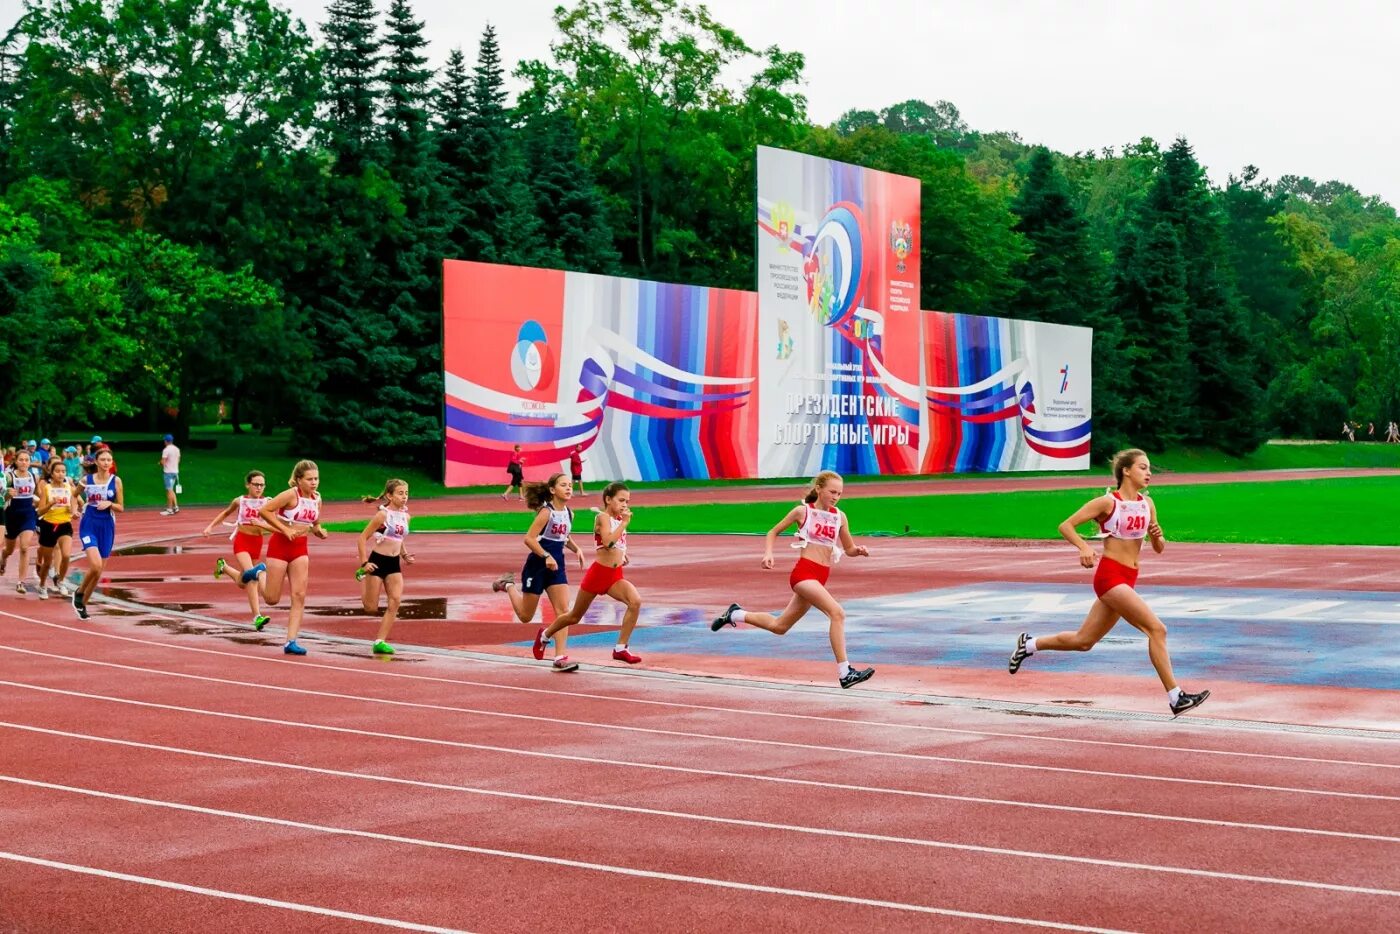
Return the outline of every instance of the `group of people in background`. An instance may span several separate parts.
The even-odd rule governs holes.
[[[1400,423],[1391,420],[1387,425],[1382,439],[1384,443],[1400,443]],[[1358,433],[1362,431],[1361,423],[1354,421],[1343,421],[1342,436],[1349,441],[1356,441]],[[1376,441],[1376,426],[1374,422],[1368,422],[1364,432],[1365,439],[1369,441]]]

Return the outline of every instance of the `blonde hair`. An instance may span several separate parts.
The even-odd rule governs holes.
[[[1113,473],[1118,486],[1122,486],[1124,473],[1131,468],[1138,458],[1147,457],[1146,452],[1140,449],[1133,448],[1123,450],[1114,455],[1112,462]]]
[[[320,471],[317,465],[314,461],[307,459],[303,459],[295,464],[289,480],[289,487],[296,486],[302,477],[309,471]]]
[[[813,479],[810,487],[803,500],[808,505],[814,504],[817,500],[819,491],[827,486],[830,481],[843,479],[836,471],[826,470],[817,474]]]
[[[373,503],[386,502],[398,488],[408,486],[407,481],[397,478],[390,478],[386,482],[383,492],[377,496],[366,496],[362,498],[363,502],[368,503]]]

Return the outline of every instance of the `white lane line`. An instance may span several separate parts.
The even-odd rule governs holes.
[[[302,822],[248,813],[216,809],[36,781],[0,775],[0,781],[147,806],[342,836],[456,852],[650,879],[909,912],[1054,929],[1107,934],[1127,934],[1120,931],[1071,924],[848,896],[824,892],[788,888],[561,858],[530,853],[481,847]],[[416,928],[440,932],[441,928]],[[1366,890],[1353,890],[1367,895]]]
[[[826,833],[824,829],[805,826],[756,823],[744,820],[634,806],[483,788],[320,767],[127,740],[0,721],[0,727],[47,735],[153,751],[344,778],[484,796],[612,811],[756,826],[782,827],[797,832]],[[1400,837],[1212,819],[1067,805],[1060,805],[929,792],[842,785],[806,780],[790,780],[801,785],[839,790],[867,791],[900,796],[965,803],[1161,821],[1267,832],[1280,832],[1400,844]],[[747,774],[704,770],[702,774],[719,777],[752,778]],[[867,834],[853,833],[856,838],[868,838]]]
[[[299,660],[294,666],[344,673],[518,692],[710,712],[732,713],[750,716],[812,721],[962,735],[1006,738],[1021,741],[1061,743],[1198,754],[1400,770],[1400,764],[1176,746],[1168,744],[1138,743],[959,728],[790,713],[759,709],[737,708],[539,688],[404,673],[398,674],[371,668],[356,668]],[[145,648],[156,647],[243,660],[288,665],[283,658],[164,643],[64,625],[1,611],[0,615],[37,625],[85,635],[135,643]],[[517,668],[518,664],[460,656],[465,661]],[[663,683],[703,689],[715,687],[668,680]],[[1374,742],[1393,742],[1378,737],[1349,737]],[[828,701],[840,700],[823,694],[803,695]],[[168,615],[152,609],[152,615]],[[728,688],[745,686],[724,684]]]
[[[1175,782],[1400,801],[1400,796],[1375,795],[1319,789],[1308,789],[1155,775],[940,755],[854,748],[749,737],[623,725],[614,723],[496,711],[487,709],[387,699],[190,674],[20,649],[16,651],[87,665],[245,688],[364,703],[537,723],[552,726],[566,726],[676,738],[894,759],[1011,769],[1041,771],[1142,780]],[[4,684],[40,690],[57,690],[23,682],[0,681]],[[117,702],[136,702],[104,695],[75,695]]]
[[[724,881],[572,860],[516,851],[504,850],[295,821],[287,819],[219,809],[46,782],[1,774],[0,781],[32,787],[136,804],[287,827],[446,850],[561,864],[607,872],[619,871],[653,877],[710,882]],[[1133,871],[1159,873],[1355,894],[1400,898],[1400,890],[1358,886],[1115,860],[926,840],[871,835],[866,839],[983,854],[1045,860]],[[835,899],[911,910],[930,910],[920,905],[873,901],[847,896],[829,895]],[[755,826],[783,830],[784,826],[753,822]],[[825,835],[850,836],[846,833],[827,830]]]
[[[459,929],[445,928],[297,903],[220,890],[46,859],[0,850],[0,860],[22,863],[69,872],[252,904],[406,930],[444,934],[467,934]]]
[[[0,679],[0,685],[26,690],[148,708],[273,724],[298,728],[372,737],[528,755],[544,755],[531,751],[392,733],[380,730],[367,730],[262,717],[66,690]],[[993,763],[1007,768],[1089,775],[1097,777],[1115,777],[1180,784],[1235,788],[1365,800],[1400,801],[1400,796],[1299,788],[1176,777],[1106,772],[1060,767],[1002,763]],[[966,764],[979,764],[975,761],[890,753],[891,756]],[[838,747],[807,746],[800,744],[780,744],[813,751],[849,753]],[[723,741],[726,737],[704,735],[705,739]],[[580,759],[580,761],[608,762],[601,759]]]

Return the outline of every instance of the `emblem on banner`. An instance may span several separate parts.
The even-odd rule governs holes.
[[[788,251],[792,249],[792,240],[795,229],[795,213],[792,205],[782,202],[774,204],[771,214],[771,221],[779,242],[779,250]]]
[[[912,226],[906,221],[896,220],[891,222],[890,237],[890,246],[897,260],[896,271],[902,274],[906,271],[906,260],[912,249]]]

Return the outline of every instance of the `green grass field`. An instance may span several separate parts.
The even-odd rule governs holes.
[[[1293,544],[1400,545],[1400,477],[1373,477],[1352,479],[1220,484],[1173,485],[1163,479],[1152,494],[1169,541]],[[856,536],[893,535],[1034,539],[1055,539],[1059,522],[1105,487],[1097,485],[1075,490],[899,497],[867,495],[867,491],[849,491],[844,504]],[[783,516],[783,504],[751,503],[647,507],[645,492],[634,495],[635,515],[630,530],[639,533],[764,533]],[[463,530],[523,533],[529,514],[516,512],[414,517],[414,530]],[[352,523],[339,529],[359,531]]]

